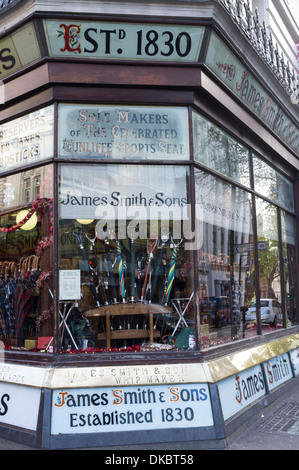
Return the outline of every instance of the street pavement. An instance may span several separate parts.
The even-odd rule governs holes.
[[[272,404],[265,408],[257,415],[254,423],[241,433],[235,433],[227,439],[228,445],[225,450],[299,450],[299,386],[297,385],[287,392]]]
[[[226,445],[224,449],[219,448],[217,444],[214,450],[224,451],[245,450],[299,450],[299,385],[297,384],[278,398],[275,402],[264,408],[255,417],[253,424],[243,427],[242,431],[236,431],[232,436],[228,436],[226,440]],[[179,443],[149,444],[142,446],[111,447],[104,449],[93,449],[96,450],[114,450],[117,452],[120,450],[138,450],[147,450],[156,450],[160,452],[177,453],[182,452],[186,453],[186,449],[203,451],[201,444],[193,441],[192,443]],[[0,438],[0,450],[36,450],[34,448],[11,441]],[[210,446],[205,450],[211,450]]]

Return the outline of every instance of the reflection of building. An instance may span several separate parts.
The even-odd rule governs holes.
[[[178,0],[143,2],[122,2],[123,17],[119,13],[119,2],[89,2],[88,14],[85,3],[72,0],[61,2],[17,0],[0,4],[0,70],[5,99],[0,111],[0,176],[1,240],[5,249],[0,252],[1,296],[14,293],[13,302],[2,302],[0,312],[0,339],[7,349],[0,384],[4,395],[14,396],[14,408],[1,417],[0,434],[31,443],[37,447],[52,448],[136,445],[167,441],[169,446],[182,441],[198,441],[198,447],[210,441],[211,447],[224,445],[223,437],[248,419],[264,403],[274,400],[285,381],[296,383],[297,350],[299,346],[298,237],[296,232],[298,207],[299,110],[291,98],[298,92],[293,70],[286,64],[245,0],[183,2]],[[31,231],[25,236],[11,214],[24,207],[38,216],[39,235]],[[260,302],[271,293],[281,301],[280,321],[262,322]],[[288,364],[288,373],[275,383],[267,379],[273,359]],[[253,300],[256,306],[251,321],[245,324],[245,310]],[[22,401],[18,383],[15,377],[22,377]],[[250,384],[251,396],[240,389]]]

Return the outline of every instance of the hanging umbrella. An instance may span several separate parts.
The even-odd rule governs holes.
[[[36,281],[39,275],[39,270],[32,270],[34,271],[27,270],[26,274],[25,274],[23,279],[19,281],[15,293],[15,303],[14,307],[15,317],[15,328],[16,336],[19,343],[20,338],[20,334],[22,330],[25,318],[29,311],[31,307],[34,297],[36,297]]]
[[[166,290],[165,297],[164,301],[166,306],[168,302],[174,279],[175,266],[178,250],[179,245],[182,243],[183,239],[177,244],[175,244],[173,240],[172,238],[173,250],[170,266],[168,277],[167,287]]]
[[[15,294],[15,333],[19,343],[20,338],[20,334],[23,326],[24,320],[30,308],[31,304],[32,290],[33,292],[32,286],[30,282],[30,273],[26,273],[25,278],[20,282],[16,289]]]

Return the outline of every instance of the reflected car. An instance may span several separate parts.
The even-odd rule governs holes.
[[[261,322],[270,324],[275,325],[282,321],[282,312],[280,303],[274,299],[260,299],[261,318]],[[253,301],[247,311],[245,315],[245,322],[254,322],[256,319],[256,303],[257,302]]]

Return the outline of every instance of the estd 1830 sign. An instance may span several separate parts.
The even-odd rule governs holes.
[[[45,20],[45,26],[50,54],[54,56],[73,56],[95,58],[173,61],[196,61],[203,34],[203,27],[147,24],[116,23],[75,21],[66,22],[54,20]]]

